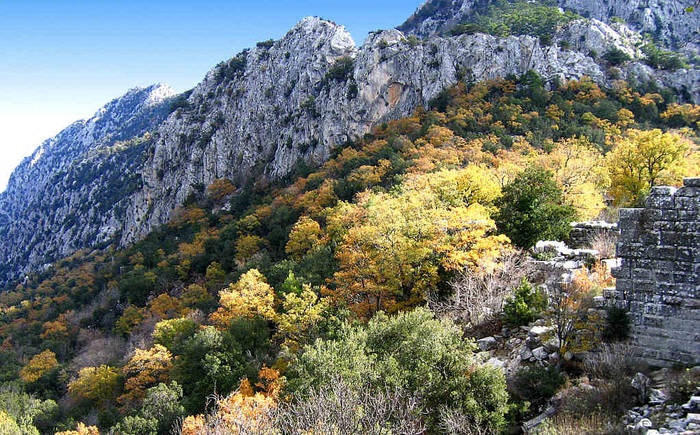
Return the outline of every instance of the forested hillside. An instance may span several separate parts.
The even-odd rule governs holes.
[[[590,80],[552,81],[550,91],[535,72],[516,77],[454,85],[410,116],[376,126],[362,138],[334,149],[331,159],[317,167],[298,165],[295,173],[276,183],[262,179],[246,187],[221,178],[191,194],[172,220],[127,249],[82,250],[0,293],[0,432],[154,434],[177,430],[183,433],[445,433],[497,433],[536,414],[545,400],[581,368],[530,375],[545,380],[534,384],[525,371],[514,382],[481,358],[474,340],[504,322],[521,325],[552,312],[513,267],[513,257],[525,262],[536,240],[565,238],[572,219],[615,218],[617,207],[641,204],[652,185],[679,185],[684,176],[700,176],[700,106],[675,103],[675,95],[652,84],[619,81],[604,89]],[[431,311],[437,301],[448,302],[458,282],[500,274],[512,276],[499,282],[501,298],[477,316]],[[610,339],[600,328],[583,326],[567,346]],[[577,297],[583,299],[600,293],[603,280],[586,281]],[[612,408],[598,423],[614,426],[620,416]],[[587,418],[587,412],[573,413],[573,420]]]

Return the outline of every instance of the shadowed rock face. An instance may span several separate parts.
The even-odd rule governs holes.
[[[83,248],[115,243],[124,247],[149,233],[153,228],[168,221],[174,211],[191,193],[218,178],[228,178],[241,187],[259,180],[275,180],[292,173],[299,161],[318,163],[325,161],[333,148],[365,134],[378,122],[409,115],[417,106],[425,106],[445,88],[458,82],[458,76],[474,81],[521,74],[533,69],[546,80],[588,77],[604,85],[610,84],[604,68],[588,55],[591,44],[623,48],[636,57],[635,33],[597,21],[572,23],[554,38],[567,41],[573,49],[563,50],[556,44],[544,46],[533,36],[500,38],[479,34],[450,37],[432,36],[422,41],[409,40],[397,29],[372,34],[359,49],[343,26],[317,18],[305,18],[277,42],[261,44],[213,68],[171,114],[168,91],[159,86],[134,91],[102,108],[93,119],[76,123],[54,138],[47,141],[15,171],[7,191],[0,196],[0,282]],[[654,79],[661,85],[692,89],[700,101],[699,70],[683,70],[673,73],[655,71],[639,62],[629,62],[620,72],[622,79],[633,73],[639,79]],[[153,130],[150,140],[132,141],[129,146],[112,147],[115,141],[142,135]]]

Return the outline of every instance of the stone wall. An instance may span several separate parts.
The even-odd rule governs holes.
[[[608,290],[606,294],[613,304],[629,310],[632,328],[630,341],[641,358],[654,365],[669,366],[676,364],[695,365],[700,364],[700,301],[699,297],[700,267],[700,228],[698,224],[700,205],[700,178],[685,178],[683,188],[654,187],[643,208],[621,210],[619,226],[621,234],[617,247],[617,253],[621,260],[620,267],[612,269],[617,281],[616,288]]]
[[[568,237],[565,241],[568,247],[576,249],[587,248],[591,246],[591,242],[598,236],[603,235],[610,237],[612,240],[616,240],[619,235],[618,224],[601,221],[588,221],[584,222],[571,222],[571,230]]]

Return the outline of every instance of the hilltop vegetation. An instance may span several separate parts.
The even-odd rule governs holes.
[[[541,237],[564,237],[570,220],[615,215],[616,207],[639,204],[654,184],[680,184],[683,176],[698,175],[697,137],[700,130],[700,106],[674,104],[672,94],[648,85],[621,83],[604,90],[589,80],[554,83],[549,91],[535,73],[449,88],[427,109],[417,109],[412,116],[379,125],[363,138],[336,149],[334,157],[316,169],[299,165],[296,175],[276,185],[254,180],[242,187],[222,178],[189,198],[172,221],[124,251],[82,251],[0,293],[1,393],[8,398],[0,407],[0,424],[46,433],[79,427],[78,434],[112,430],[116,433],[165,433],[181,420],[182,433],[204,433],[215,428],[236,432],[329,430],[342,424],[361,430],[441,432],[458,420],[494,432],[519,416],[501,372],[476,360],[474,342],[453,322],[439,319],[424,307],[428,299],[448,298],[457,275],[478,276],[504,269],[505,259],[518,248],[528,249]],[[371,415],[349,412],[354,402],[376,407]],[[32,394],[31,409],[12,407],[9,403],[26,403]],[[219,399],[207,408],[207,400],[215,393]],[[344,402],[332,401],[343,391]]]

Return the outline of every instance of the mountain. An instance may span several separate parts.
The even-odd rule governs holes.
[[[621,79],[667,87],[689,100],[700,101],[700,68],[686,68],[663,70],[644,64],[640,32],[605,15],[606,21],[574,19],[561,23],[546,44],[543,38],[527,34],[500,37],[478,32],[447,34],[446,30],[476,10],[474,2],[431,1],[426,3],[400,28],[375,32],[358,48],[343,26],[318,18],[304,18],[279,41],[265,41],[214,67],[194,89],[169,101],[172,93],[161,86],[135,90],[105,106],[91,120],[75,123],[53,139],[49,139],[14,171],[7,190],[0,197],[0,265],[0,283],[79,249],[113,244],[126,247],[172,217],[174,212],[191,194],[197,195],[216,179],[229,178],[239,189],[268,181],[279,180],[293,173],[301,162],[317,165],[330,157],[332,150],[368,133],[374,125],[410,114],[416,107],[426,106],[446,88],[461,80],[476,81],[536,71],[546,83],[589,77],[606,87]],[[626,54],[630,59],[613,67],[602,54],[617,50]],[[659,18],[681,22],[682,11]],[[680,29],[678,42],[689,36]]]
[[[0,237],[4,241],[0,246],[0,272],[10,278],[33,267],[67,255],[81,248],[98,245],[108,240],[118,226],[117,222],[123,218],[123,205],[129,194],[140,187],[139,167],[144,163],[144,144],[137,141],[125,142],[152,130],[166,118],[169,108],[169,100],[174,94],[168,86],[154,85],[146,88],[135,88],[99,109],[91,119],[75,122],[54,137],[45,141],[13,171],[6,190],[0,194]]]

